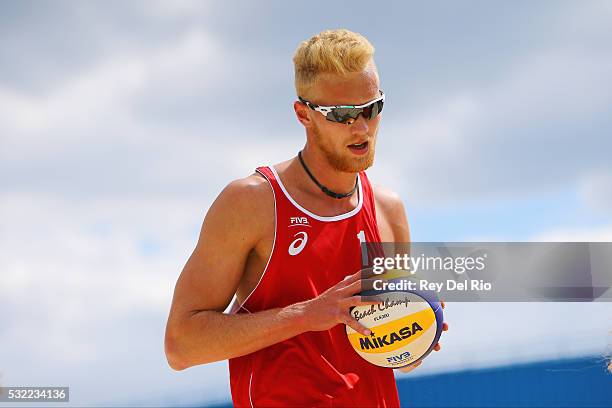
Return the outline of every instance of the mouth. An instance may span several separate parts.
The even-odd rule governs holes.
[[[366,140],[365,142],[354,144],[348,145],[349,150],[355,154],[361,155],[365,154],[368,150],[369,144]]]

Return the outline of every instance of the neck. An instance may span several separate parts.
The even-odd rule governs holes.
[[[357,175],[356,173],[352,173],[340,171],[332,167],[321,152],[307,144],[301,152],[302,158],[317,181],[333,192],[343,194],[352,191],[355,186]],[[320,188],[313,182],[303,169],[301,168],[304,178],[308,180],[305,185],[314,192],[321,192]],[[336,199],[342,201],[349,201],[351,197]],[[301,167],[301,164],[296,159],[297,166]]]

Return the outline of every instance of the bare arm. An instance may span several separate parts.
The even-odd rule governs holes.
[[[386,242],[406,243],[410,242],[410,235],[409,226],[404,206],[402,200],[395,192],[377,185],[374,188],[377,216],[377,221],[382,240]]]
[[[274,215],[273,197],[269,186],[255,175],[229,184],[213,204],[205,218],[196,248],[183,269],[176,285],[165,336],[165,351],[170,367],[180,370],[193,366],[248,354],[307,331],[326,330],[340,323],[350,324],[355,330],[365,333],[366,329],[348,314],[349,306],[361,304],[359,296],[352,296],[361,290],[360,276],[359,272],[339,283],[314,299],[285,307],[249,314],[223,314],[223,310],[228,306],[242,278],[247,257],[263,237],[266,225]]]

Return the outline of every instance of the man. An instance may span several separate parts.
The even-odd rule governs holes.
[[[297,118],[306,130],[306,144],[298,156],[273,166],[258,168],[256,173],[229,184],[216,199],[205,218],[197,246],[185,266],[177,283],[166,332],[165,347],[169,365],[176,370],[229,358],[232,396],[235,406],[400,406],[392,370],[372,365],[359,357],[348,343],[344,324],[367,336],[370,332],[349,314],[349,307],[361,304],[360,258],[361,242],[409,242],[410,236],[402,201],[391,191],[371,186],[364,171],[372,165],[384,96],[381,90],[371,44],[361,35],[345,30],[324,31],[299,46],[294,58],[297,100],[293,105]],[[229,314],[222,314],[235,294],[235,301]]]

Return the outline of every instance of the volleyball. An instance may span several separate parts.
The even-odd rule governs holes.
[[[368,290],[361,292],[362,296],[375,296],[379,303],[370,305],[357,306],[351,309],[351,315],[371,331],[369,336],[363,335],[346,325],[346,330],[349,341],[356,353],[369,362],[378,366],[392,368],[401,368],[417,363],[429,355],[440,338],[443,324],[443,312],[441,304],[435,292],[405,289],[400,291],[396,290]],[[386,286],[405,287],[407,281],[418,281],[415,277],[409,275],[406,271],[396,270],[390,270],[373,278],[396,284]]]

